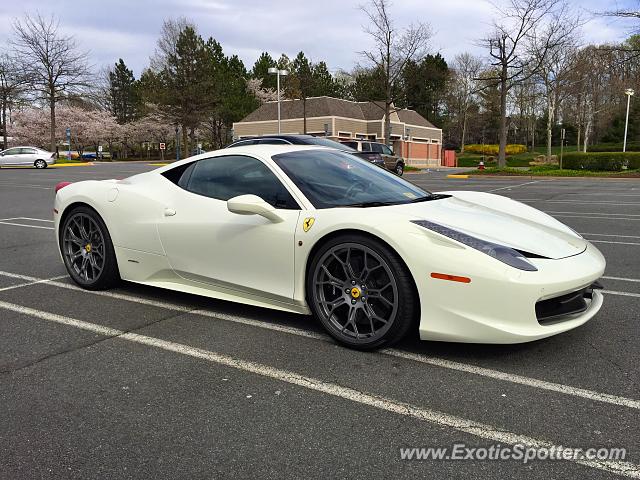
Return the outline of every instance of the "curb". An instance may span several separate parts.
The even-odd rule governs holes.
[[[53,165],[49,165],[48,168],[56,168],[73,167],[90,166],[95,165],[91,162],[84,162],[80,163],[61,163],[59,164],[57,163]]]
[[[448,173],[447,178],[462,179],[467,179],[471,176],[467,174],[449,174]]]

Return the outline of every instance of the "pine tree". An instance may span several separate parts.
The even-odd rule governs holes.
[[[139,115],[141,106],[141,102],[138,83],[136,81],[132,71],[126,65],[122,58],[120,58],[113,70],[109,72],[109,81],[108,104],[111,112],[119,124],[124,124],[136,119]]]

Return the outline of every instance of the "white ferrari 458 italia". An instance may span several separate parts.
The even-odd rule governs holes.
[[[95,290],[113,287],[120,279],[214,298],[302,314],[313,314],[336,340],[352,348],[369,349],[394,344],[416,326],[423,340],[489,343],[521,343],[551,336],[584,324],[600,310],[603,299],[597,279],[603,274],[606,262],[598,250],[575,231],[539,210],[500,195],[468,191],[431,193],[348,153],[318,146],[258,145],[210,152],[122,180],[88,181],[57,185],[54,210],[56,234],[60,253],[71,278],[83,288]]]

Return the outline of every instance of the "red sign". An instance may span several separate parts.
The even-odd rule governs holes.
[[[165,150],[166,148],[166,147],[165,143],[159,143],[159,146],[160,150]]]

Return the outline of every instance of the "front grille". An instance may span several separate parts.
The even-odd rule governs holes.
[[[537,320],[542,325],[548,325],[571,319],[574,316],[585,311],[588,307],[587,300],[591,300],[594,289],[603,289],[602,285],[598,282],[595,282],[587,287],[564,295],[536,302],[535,308]]]

